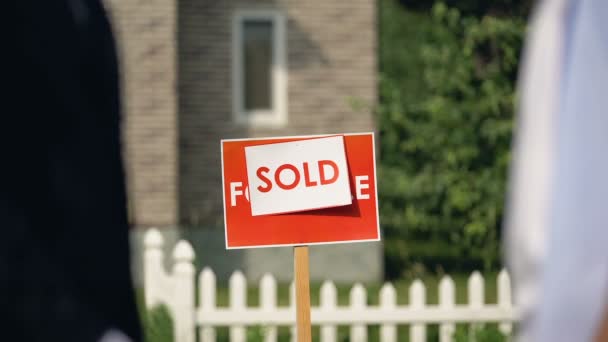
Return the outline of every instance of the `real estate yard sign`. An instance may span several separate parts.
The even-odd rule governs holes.
[[[311,341],[308,249],[307,245],[364,241],[376,241],[380,239],[376,182],[374,137],[373,133],[326,136],[228,140],[221,141],[226,249],[281,246],[294,246],[294,267],[296,294],[297,340],[303,342]]]
[[[225,140],[221,141],[222,151],[223,185],[226,243],[227,249],[259,247],[289,246],[366,241],[376,241],[380,239],[376,185],[374,138],[372,133],[316,137],[294,137],[259,139]]]

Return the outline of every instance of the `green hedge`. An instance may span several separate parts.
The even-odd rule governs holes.
[[[514,100],[514,87],[525,24],[523,14],[479,15],[471,11],[471,1],[466,2],[468,13],[440,2],[429,8],[408,8],[393,0],[381,0],[380,5],[380,65],[381,69],[379,119],[381,145],[379,179],[381,218],[385,233],[386,272],[389,277],[400,277],[402,271],[416,265],[433,268],[438,265],[449,270],[495,267],[499,262],[500,223],[502,219],[506,175],[508,164]]]

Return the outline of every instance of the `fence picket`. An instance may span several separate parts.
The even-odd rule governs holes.
[[[381,289],[380,292],[379,304],[382,309],[394,309],[397,303],[396,298],[396,291],[393,285],[389,283],[385,283]],[[395,324],[382,324],[380,328],[380,342],[397,342],[397,330]]]
[[[230,308],[235,315],[242,315],[246,314],[246,300],[247,292],[246,294],[247,286],[245,277],[241,271],[236,271],[231,276],[229,281],[230,291],[229,298],[230,296]],[[246,328],[242,325],[234,325],[230,327],[230,342],[246,342]]]
[[[449,311],[453,309],[455,305],[455,286],[452,278],[446,275],[447,276],[443,276],[439,284],[439,307],[444,310]],[[439,335],[440,342],[450,342],[453,340],[453,336],[455,332],[455,324],[447,322],[440,324],[440,330]]]
[[[173,273],[174,287],[172,311],[174,316],[174,337],[175,341],[186,342],[195,342],[195,323],[194,318],[195,292],[194,285],[195,269],[193,262],[195,256],[194,251],[189,242],[182,240],[175,245],[173,256],[174,262]]]
[[[361,284],[357,283],[352,287],[350,294],[350,309],[356,312],[361,311],[365,311],[366,303],[366,290]],[[350,342],[367,342],[367,326],[364,324],[352,324],[350,328]]]
[[[169,279],[163,267],[163,261],[164,257],[162,249],[164,244],[164,239],[160,232],[155,228],[151,228],[146,232],[144,240],[144,282],[145,292],[144,292],[146,308],[149,310],[160,304],[168,304],[163,302],[168,299],[168,295]]]
[[[320,291],[320,310],[331,312],[336,310],[337,304],[337,291],[335,286],[333,282],[329,281],[325,281],[322,285]],[[337,329],[335,325],[323,324],[320,329],[321,335],[321,342],[337,342]]]
[[[426,290],[424,285],[421,280],[417,279],[411,284],[409,291],[410,301],[410,306],[414,311],[418,309],[423,309],[426,304]],[[411,325],[410,330],[410,342],[426,342],[426,326],[420,323],[416,323]]]
[[[512,311],[511,285],[510,278],[508,274],[504,268],[500,272],[497,278],[497,290],[498,294],[497,296],[498,306],[502,309],[506,311]],[[511,334],[512,330],[512,323],[505,321],[499,324],[499,329],[503,334],[507,335]]]
[[[203,316],[206,312],[210,315],[216,307],[216,278],[214,273],[209,267],[205,267],[199,277],[199,292],[200,306]],[[202,326],[199,330],[199,334],[202,342],[216,342],[216,335],[215,328],[211,326]]]
[[[271,275],[267,273],[261,278],[260,285],[260,302],[262,310],[272,312],[276,310],[277,303],[276,302],[277,291],[277,287],[275,278]],[[277,326],[266,326],[268,327],[263,327],[264,331],[264,342],[277,342]]]
[[[471,275],[468,280],[468,295],[469,307],[472,309],[480,309],[483,307],[485,294],[484,287],[484,280],[482,276],[479,271],[474,271]],[[476,333],[483,325],[479,323],[475,323],[470,325],[469,334],[469,341],[476,342]]]

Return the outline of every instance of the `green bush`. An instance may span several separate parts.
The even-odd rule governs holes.
[[[173,320],[166,306],[158,306],[153,309],[148,311],[142,308],[140,312],[145,339],[146,342],[173,342]]]
[[[454,337],[454,342],[468,342],[472,341],[477,342],[506,342],[510,340],[509,337],[503,334],[494,326],[482,325],[482,326],[474,328],[471,330],[469,326],[459,326],[456,330]]]
[[[380,4],[380,57],[381,69],[379,119],[381,141],[379,183],[381,219],[385,232],[386,269],[388,277],[400,277],[404,269],[411,269],[413,265],[423,265],[427,268],[441,265],[451,271],[476,267],[492,268],[498,264],[500,227],[502,217],[506,173],[508,165],[514,98],[514,86],[525,25],[522,15],[464,15],[457,9],[438,2],[428,11],[407,10],[394,0],[383,0]]]

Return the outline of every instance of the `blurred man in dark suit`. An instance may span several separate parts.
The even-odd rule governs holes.
[[[118,75],[114,41],[100,0],[6,0],[2,7],[3,24],[7,27],[2,34],[3,84],[7,91],[3,91],[0,121],[0,325],[0,341],[43,341],[141,341],[140,329],[130,275],[128,229],[123,168],[121,160]]]

